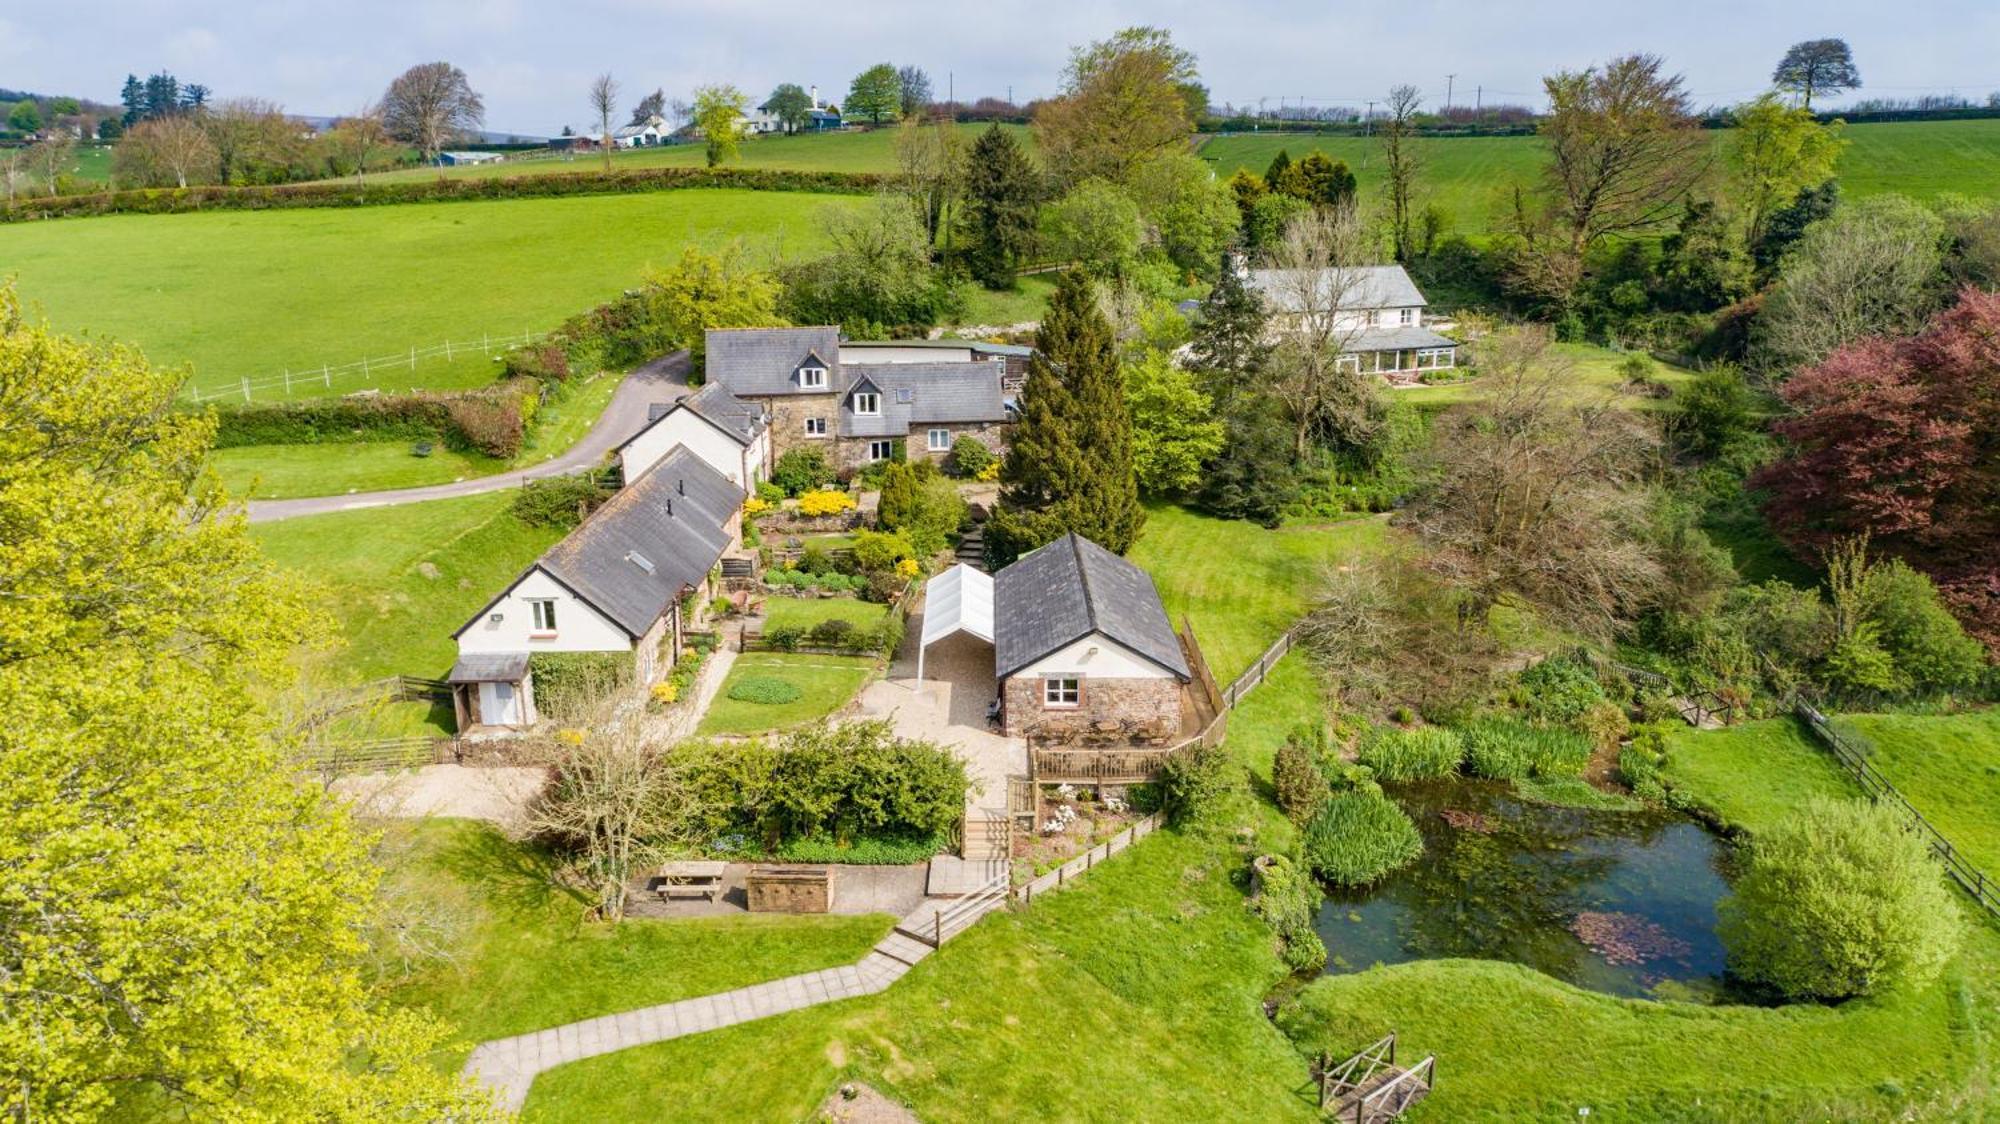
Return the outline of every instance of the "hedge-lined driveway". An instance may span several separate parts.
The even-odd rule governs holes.
[[[511,488],[529,480],[584,471],[601,466],[610,452],[646,426],[651,405],[674,401],[689,393],[690,356],[683,349],[640,366],[627,375],[593,428],[567,452],[532,467],[439,485],[397,490],[284,500],[254,501],[246,505],[250,523],[257,523],[350,510],[466,496]]]

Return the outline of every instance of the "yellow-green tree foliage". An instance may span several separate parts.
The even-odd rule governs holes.
[[[151,368],[136,351],[60,336],[24,316],[11,287],[0,288],[0,659],[0,1118],[64,1121],[174,1113],[228,1120],[472,1119],[491,1113],[421,1061],[439,1037],[429,1017],[377,1011],[362,970],[363,938],[377,877],[342,809],[286,770],[273,721],[258,700],[283,687],[291,651],[327,630],[297,590],[261,558],[204,467],[213,423],[169,409],[181,376]]]
[[[770,274],[749,265],[740,245],[732,244],[713,254],[692,246],[685,248],[679,261],[667,268],[648,270],[643,280],[646,320],[657,337],[651,341],[657,351],[688,347],[696,371],[702,371],[705,358],[705,331],[713,328],[767,327],[785,324],[776,311],[781,286]]]
[[[1735,109],[1736,124],[1726,156],[1736,201],[1745,216],[1747,242],[1754,246],[1763,236],[1772,213],[1791,202],[1802,189],[1815,187],[1832,178],[1838,158],[1848,143],[1841,134],[1842,121],[1822,125],[1810,110],[1785,104],[1776,95],[1768,93]]]

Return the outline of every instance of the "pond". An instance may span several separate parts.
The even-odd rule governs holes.
[[[1689,999],[1721,995],[1725,954],[1716,930],[1716,904],[1730,892],[1730,847],[1697,821],[1666,811],[1613,812],[1556,807],[1521,800],[1504,783],[1462,780],[1389,787],[1388,792],[1410,814],[1424,837],[1425,853],[1409,866],[1367,890],[1329,892],[1316,926],[1329,951],[1329,975],[1411,960],[1456,957],[1513,961],[1582,987],[1621,996]]]

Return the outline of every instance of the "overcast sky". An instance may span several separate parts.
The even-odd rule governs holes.
[[[164,68],[227,96],[263,95],[302,115],[352,113],[409,64],[442,58],[463,67],[486,100],[488,129],[546,135],[587,121],[585,86],[607,68],[621,81],[628,101],[659,85],[673,98],[708,82],[733,82],[757,99],[782,80],[815,86],[837,100],[855,73],[872,62],[915,63],[929,71],[942,98],[949,76],[961,100],[1009,92],[1019,101],[1052,93],[1069,47],[1137,22],[1162,25],[1197,56],[1216,101],[1360,102],[1399,82],[1415,83],[1439,105],[1455,72],[1455,99],[1539,103],[1539,75],[1640,49],[1665,55],[1702,103],[1738,100],[1762,88],[1777,57],[1795,40],[1828,36],[1848,38],[1871,94],[1893,96],[1952,91],[1980,100],[2000,86],[2000,4],[1992,0],[1823,0],[1812,4],[1761,0],[1413,0],[1369,4],[1300,0],[1203,0],[1199,3],[1053,0],[958,6],[930,0],[587,0],[580,2],[401,0],[237,0],[99,0],[68,16],[47,5],[0,14],[0,86],[115,100],[124,75]]]

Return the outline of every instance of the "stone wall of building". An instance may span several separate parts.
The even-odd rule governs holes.
[[[1180,736],[1182,683],[1173,678],[1084,678],[1081,704],[1072,708],[1044,708],[1041,677],[1015,676],[1003,684],[1004,730],[1010,736],[1031,738],[1037,745],[1074,745],[1078,747],[1170,743]]]
[[[771,454],[773,462],[790,450],[803,447],[819,448],[835,471],[857,471],[867,465],[870,441],[878,439],[840,437],[839,398],[834,394],[761,397],[750,399],[763,405],[771,417]],[[951,430],[954,440],[963,435],[975,436],[997,455],[1004,455],[1010,423],[943,423],[937,427]],[[928,425],[903,438],[908,459],[928,458],[941,462],[945,453],[929,453],[925,448]],[[804,431],[807,418],[826,418],[829,434],[825,437],[808,437]]]

